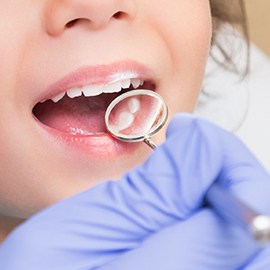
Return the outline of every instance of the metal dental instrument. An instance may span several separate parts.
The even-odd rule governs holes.
[[[113,137],[126,142],[138,142],[143,141],[153,149],[156,147],[156,144],[149,138],[158,132],[165,124],[168,116],[168,110],[166,105],[162,98],[156,93],[152,91],[140,89],[127,92],[114,99],[106,110],[105,119],[106,127]]]
[[[154,150],[157,145],[149,138],[155,134],[165,125],[168,115],[168,110],[166,105],[161,96],[154,92],[149,90],[140,89],[127,92],[119,96],[111,102],[105,113],[105,121],[107,129],[113,137],[126,142],[138,142],[143,141]],[[231,224],[234,224],[240,227],[250,234],[258,244],[264,245],[270,243],[270,216],[260,214],[252,209],[234,195],[226,188],[215,182],[206,193],[206,200],[222,218]]]

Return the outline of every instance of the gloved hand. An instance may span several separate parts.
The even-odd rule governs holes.
[[[0,249],[0,269],[9,270],[73,270],[77,269],[122,270],[165,270],[183,269],[188,270],[227,270],[234,269],[263,270],[270,269],[270,246],[261,248],[241,229],[222,220],[211,208],[205,207],[204,201],[206,192],[215,180],[226,186],[240,198],[259,212],[270,214],[270,177],[244,145],[233,135],[208,122],[186,114],[179,114],[171,122],[167,131],[167,141],[156,149],[145,163],[125,175],[118,181],[104,182],[86,191],[52,206],[42,211],[11,233]]]

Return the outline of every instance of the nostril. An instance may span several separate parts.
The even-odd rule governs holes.
[[[117,19],[121,19],[122,18],[125,16],[125,13],[120,11],[118,12],[116,12],[113,16],[113,18]]]
[[[89,21],[89,19],[85,18],[76,18],[78,19],[74,19],[70,21],[67,23],[66,24],[66,28],[71,28],[77,24],[81,21],[87,21],[85,20]],[[127,15],[124,12],[120,11],[118,12],[117,12],[111,17],[118,20],[121,19]]]
[[[69,21],[66,25],[66,27],[69,28],[73,27],[79,20],[80,19],[75,19],[71,21]]]

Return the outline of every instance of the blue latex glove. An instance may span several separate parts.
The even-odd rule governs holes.
[[[201,270],[228,270],[232,269],[263,270],[270,269],[270,246],[261,248],[243,231],[235,226],[227,223],[217,216],[213,210],[204,207],[205,194],[215,180],[228,186],[237,196],[262,213],[270,214],[270,177],[244,145],[233,135],[208,122],[186,114],[176,115],[167,131],[167,140],[163,145],[157,148],[146,162],[124,176],[117,182],[106,182],[46,209],[36,215],[12,233],[0,248],[0,269],[11,270],[78,270],[86,269],[113,270],[162,270],[166,269]]]

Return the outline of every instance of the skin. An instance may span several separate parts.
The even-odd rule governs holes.
[[[169,108],[170,117],[180,111],[192,112],[197,102],[210,45],[211,33],[211,16],[208,0],[186,0],[176,1],[154,0],[89,0],[10,0],[1,2],[0,40],[1,48],[0,55],[1,63],[0,90],[1,107],[0,122],[2,129],[0,135],[1,152],[0,159],[0,238],[4,238],[12,229],[25,219],[49,205],[94,185],[103,180],[119,178],[122,174],[143,161],[150,153],[150,149],[141,142],[133,150],[123,155],[97,157],[93,154],[76,150],[60,143],[44,133],[33,118],[32,109],[41,93],[50,85],[83,66],[109,65],[116,62],[130,60],[141,63],[150,70],[158,93],[163,96]],[[158,144],[165,139],[165,128],[155,139]]]

